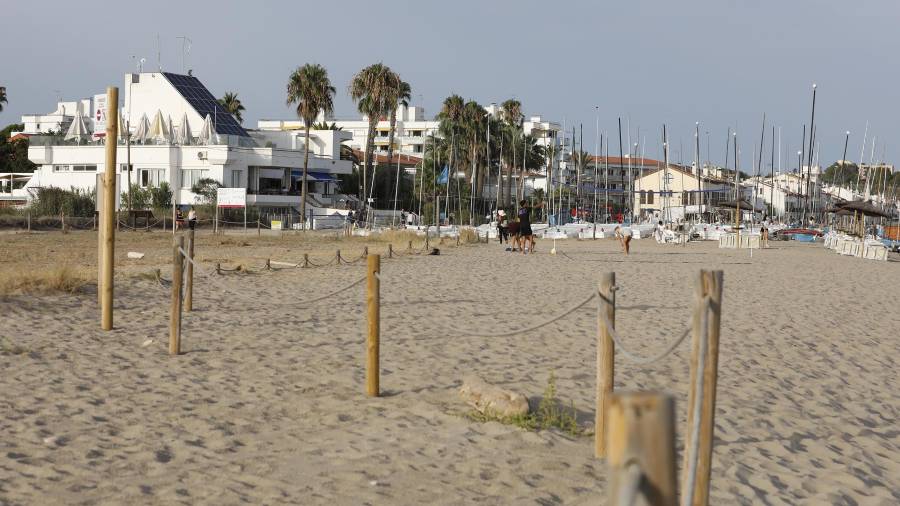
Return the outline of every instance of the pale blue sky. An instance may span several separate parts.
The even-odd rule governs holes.
[[[754,145],[758,146],[763,111],[769,119],[764,159],[769,159],[771,124],[782,127],[783,166],[795,166],[802,125],[809,122],[812,82],[818,83],[816,119],[823,161],[840,158],[845,130],[852,131],[848,158],[858,160],[866,120],[870,121],[869,138],[878,137],[877,157],[892,159],[900,144],[896,119],[900,93],[896,56],[900,51],[896,28],[900,18],[900,4],[894,0],[734,0],[581,2],[420,1],[343,1],[331,2],[158,0],[143,2],[58,1],[6,3],[0,21],[0,85],[8,88],[9,103],[0,115],[0,125],[18,121],[21,114],[52,111],[58,89],[63,98],[85,97],[122,81],[122,74],[133,69],[132,56],[147,58],[145,69],[157,68],[157,38],[160,34],[162,69],[181,72],[181,35],[194,41],[186,64],[219,97],[224,91],[236,91],[247,108],[244,125],[253,126],[258,118],[289,118],[293,112],[284,105],[285,80],[293,68],[311,61],[326,66],[337,89],[336,107],[339,117],[357,116],[345,90],[352,74],[367,64],[383,60],[412,84],[414,103],[423,103],[431,117],[448,94],[457,93],[485,104],[515,97],[522,101],[525,111],[571,125],[584,122],[585,149],[594,150],[596,111],[599,106],[601,129],[615,135],[617,116],[630,120],[634,140],[639,126],[648,157],[658,156],[662,123],[669,125],[673,159],[690,158],[694,122],[701,121],[703,159],[706,154],[706,131],[710,132],[712,160],[722,162],[727,126],[738,129],[743,169],[748,171]]]

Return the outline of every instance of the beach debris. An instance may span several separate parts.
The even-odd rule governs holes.
[[[479,377],[473,376],[464,379],[463,384],[459,392],[462,399],[476,410],[485,415],[491,415],[503,418],[525,415],[529,412],[528,400],[524,395],[506,390],[496,386],[489,384]]]
[[[142,343],[142,347],[147,347],[153,344],[154,343],[154,339],[151,338],[146,340]]]
[[[432,248],[430,252],[427,254],[430,255],[435,256],[440,255],[440,250],[437,248]]]
[[[51,436],[44,438],[43,441],[46,445],[52,446],[56,446],[58,441],[58,436]]]
[[[131,252],[131,251],[127,253],[127,258],[132,259],[142,259],[145,255],[144,253],[136,252]]]

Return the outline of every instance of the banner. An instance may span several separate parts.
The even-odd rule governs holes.
[[[449,168],[446,164],[437,180],[437,184],[447,184],[449,180]]]
[[[246,207],[246,188],[217,188],[217,206],[221,208],[241,208]]]

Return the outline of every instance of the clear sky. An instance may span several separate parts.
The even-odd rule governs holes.
[[[615,138],[609,154],[618,153],[617,117],[631,127],[632,142],[645,139],[647,157],[658,157],[663,122],[670,130],[671,160],[692,160],[693,124],[701,122],[702,158],[706,159],[708,131],[712,161],[723,162],[727,127],[738,130],[742,169],[749,172],[753,152],[758,146],[763,113],[768,114],[764,166],[770,158],[771,125],[781,127],[782,166],[795,167],[803,123],[809,124],[812,84],[818,83],[816,126],[824,164],[841,157],[845,130],[851,130],[849,159],[858,161],[865,125],[869,122],[868,160],[873,136],[877,138],[876,159],[892,160],[900,147],[898,120],[900,38],[896,35],[900,6],[896,0],[648,0],[543,2],[470,0],[440,1],[181,1],[124,2],[51,0],[40,2],[5,2],[0,13],[0,86],[6,86],[9,102],[0,116],[0,125],[18,121],[21,114],[51,112],[58,94],[67,99],[89,96],[123,80],[123,74],[135,68],[134,58],[146,58],[145,70],[157,69],[157,34],[163,70],[182,71],[182,35],[192,40],[185,64],[217,95],[234,90],[247,108],[244,125],[253,126],[259,118],[290,118],[294,114],[285,104],[285,83],[292,69],[309,61],[325,65],[337,90],[337,117],[356,117],[355,107],[346,94],[348,81],[359,68],[382,60],[413,86],[413,102],[432,116],[451,92],[487,104],[515,96],[527,112],[571,126],[584,124],[584,149],[594,151],[597,116],[601,129]]]

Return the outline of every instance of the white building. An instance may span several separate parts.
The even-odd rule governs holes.
[[[303,168],[305,132],[282,130],[247,131],[230,115],[223,111],[213,96],[196,77],[163,72],[125,75],[121,130],[129,125],[132,139],[130,153],[121,135],[117,141],[117,196],[127,189],[129,179],[143,187],[156,186],[166,182],[173,191],[175,204],[184,206],[199,203],[199,197],[191,192],[192,185],[202,178],[212,178],[225,187],[246,188],[248,205],[283,212],[298,211],[300,203],[299,182]],[[105,101],[95,98],[91,101],[93,134],[85,143],[72,141],[63,135],[34,135],[30,137],[29,159],[39,166],[26,186],[32,195],[41,187],[77,188],[92,191],[105,168]],[[310,131],[309,179],[311,183],[308,208],[343,207],[355,198],[336,194],[336,175],[351,172],[352,162],[340,159],[340,144],[352,138],[348,131]],[[162,130],[141,139],[141,122],[159,122]],[[205,138],[197,137],[203,130],[208,117],[211,133]],[[133,172],[129,173],[126,160],[130,157]],[[61,116],[68,116],[69,108],[65,107]],[[43,125],[33,131],[45,132]]]

